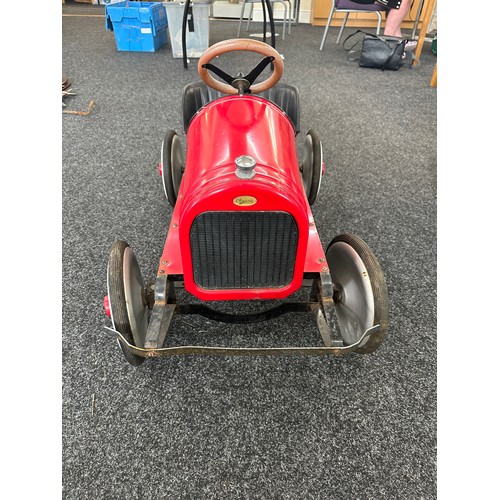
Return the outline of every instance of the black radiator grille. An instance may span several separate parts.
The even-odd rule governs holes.
[[[190,230],[190,240],[195,283],[202,288],[211,289],[276,288],[286,286],[292,281],[298,240],[298,230],[296,222],[290,214],[283,212],[261,212],[255,211],[231,212],[205,212],[196,217]]]

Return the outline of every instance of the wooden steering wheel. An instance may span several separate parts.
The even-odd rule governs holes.
[[[283,61],[279,53],[271,46],[261,41],[249,39],[229,39],[217,43],[208,48],[202,55],[199,60],[198,67],[198,71],[201,78],[208,86],[224,94],[253,93],[260,93],[274,86],[280,79],[283,73],[284,66]],[[266,57],[246,76],[240,73],[235,77],[229,75],[211,63],[214,58],[220,55],[235,51],[243,51],[256,52]],[[253,86],[253,82],[271,61],[273,64],[273,72],[269,78]],[[225,83],[215,79],[209,72],[209,70],[213,72],[225,81]]]

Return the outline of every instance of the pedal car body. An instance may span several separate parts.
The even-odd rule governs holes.
[[[126,242],[119,240],[113,244],[108,264],[107,310],[114,328],[105,327],[106,332],[116,338],[129,362],[136,367],[149,357],[177,354],[344,354],[350,352],[372,352],[379,347],[386,333],[388,309],[387,290],[384,277],[377,260],[364,241],[352,234],[339,235],[323,250],[311,209],[319,191],[324,168],[319,134],[313,129],[306,134],[300,159],[296,143],[299,127],[298,91],[294,87],[277,83],[283,70],[283,60],[271,46],[253,40],[235,39],[214,44],[200,59],[199,70],[203,82],[186,87],[183,98],[184,125],[187,145],[186,156],[176,131],[168,130],[161,148],[160,172],[166,196],[173,210],[154,285],[145,285],[134,253]],[[188,346],[176,347],[164,346],[172,318],[177,314],[200,314],[217,321],[244,323],[262,321],[289,312],[306,312],[314,315],[323,346],[260,348]],[[253,314],[224,314],[208,306],[212,301],[285,299],[304,286],[311,287],[308,302],[286,302]],[[213,58],[235,50],[258,52],[266,57],[250,74],[232,77],[210,63]],[[175,289],[180,286],[205,303],[178,304]],[[253,83],[270,62],[275,67],[272,75],[262,83]],[[226,84],[214,79],[208,71],[215,72]]]

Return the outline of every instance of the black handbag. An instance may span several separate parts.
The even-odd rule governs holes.
[[[374,68],[384,70],[390,70],[397,71],[404,63],[404,51],[407,40],[399,38],[380,35],[376,35],[358,30],[344,40],[344,50],[349,51],[348,60],[359,60],[359,67]],[[347,40],[359,33],[365,33],[360,50],[353,50],[355,46],[359,43],[359,40],[348,49],[345,45]]]

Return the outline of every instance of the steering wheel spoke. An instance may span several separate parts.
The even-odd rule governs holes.
[[[275,58],[272,56],[268,56],[263,59],[248,75],[244,77],[244,78],[249,82],[251,86],[254,82],[266,67],[269,64],[273,62]]]
[[[211,71],[221,78],[227,83],[231,85],[232,85],[233,82],[235,78],[231,76],[216,66],[210,63],[208,63],[203,65],[203,68]]]

